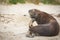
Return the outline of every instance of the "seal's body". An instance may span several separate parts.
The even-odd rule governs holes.
[[[32,19],[32,21],[29,26],[30,27],[29,32],[30,30],[30,35],[32,35],[32,33],[36,35],[47,36],[54,36],[58,35],[59,31],[59,25],[55,18],[49,14],[45,12],[40,11],[36,9],[32,9],[30,10],[29,11],[30,16]],[[34,26],[32,25],[34,21],[36,21],[38,25],[36,26]]]

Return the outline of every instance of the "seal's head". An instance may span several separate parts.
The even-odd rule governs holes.
[[[33,9],[29,10],[30,17],[32,18],[36,18],[38,15],[40,11],[36,9]]]

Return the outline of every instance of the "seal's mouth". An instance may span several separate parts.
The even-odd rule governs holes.
[[[36,18],[34,16],[30,16],[32,18]]]

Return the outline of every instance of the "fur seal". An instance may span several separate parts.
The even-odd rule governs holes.
[[[32,20],[30,23],[29,28],[30,33],[28,34],[31,35],[27,37],[34,37],[34,35],[37,36],[37,35],[40,36],[54,36],[58,35],[59,31],[59,25],[57,21],[54,17],[47,13],[36,9],[33,9],[29,10],[29,13]],[[38,25],[37,26],[33,26],[33,22],[36,21]]]

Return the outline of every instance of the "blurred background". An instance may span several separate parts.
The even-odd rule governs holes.
[[[0,4],[12,4],[23,3],[30,3],[37,4],[41,3],[46,4],[53,4],[57,5],[55,4],[60,5],[60,0],[0,0]]]

